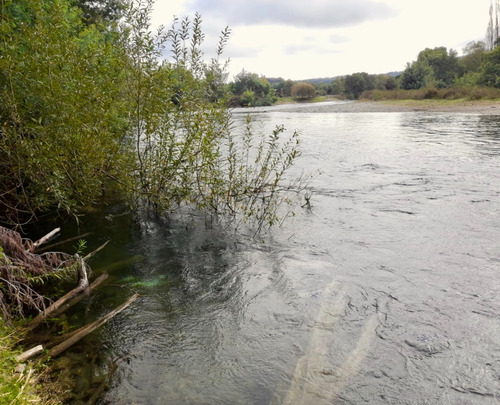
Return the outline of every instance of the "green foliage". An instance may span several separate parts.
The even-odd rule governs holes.
[[[2,189],[0,196],[0,211],[7,214],[1,221],[19,222],[21,214],[29,216],[55,206],[70,213],[79,206],[93,204],[99,196],[107,173],[119,173],[117,162],[124,160],[123,133],[126,124],[120,102],[121,96],[122,62],[112,34],[104,34],[91,27],[82,26],[79,9],[72,8],[63,0],[44,2],[35,0],[3,0],[0,26],[0,91],[3,102],[0,108],[0,182]],[[24,9],[22,19],[18,18],[20,8]]]
[[[339,77],[332,81],[329,87],[329,94],[336,95],[345,95],[345,78],[341,77]]]
[[[83,255],[87,247],[87,243],[86,240],[80,239],[77,244],[76,249],[76,254],[81,255]]]
[[[0,402],[4,404],[19,405],[39,402],[40,400],[34,392],[33,385],[28,383],[31,378],[33,371],[31,368],[27,368],[20,374],[15,373],[15,369],[17,365],[16,356],[20,354],[20,350],[15,348],[16,341],[13,329],[7,328],[0,317]]]
[[[241,96],[240,97],[240,102],[241,106],[247,107],[248,106],[253,106],[255,105],[256,95],[255,97],[255,92],[251,90],[245,90]]]
[[[308,99],[313,98],[316,94],[316,89],[312,84],[306,83],[297,83],[292,86],[291,93],[292,97],[298,98],[301,99]]]
[[[358,99],[364,92],[376,89],[381,90],[392,90],[397,87],[397,83],[394,77],[387,75],[372,75],[365,72],[361,72],[335,79],[331,84],[329,92],[332,94],[341,95],[351,99]]]
[[[81,9],[83,13],[83,19],[88,24],[94,24],[118,21],[123,15],[123,13],[126,8],[126,4],[124,0],[74,0],[72,4]]]
[[[459,63],[456,51],[452,50],[448,51],[445,47],[439,47],[432,49],[427,48],[419,53],[417,60],[411,64],[408,64],[400,79],[400,87],[407,90],[418,89],[424,87],[431,87],[442,88],[452,86],[455,80],[463,74],[463,69]]]
[[[220,72],[218,58],[207,64],[201,57],[202,34],[201,17],[197,15],[192,21],[186,18],[181,21],[175,20],[169,31],[164,35],[152,36],[146,26],[133,22],[146,20],[134,14],[148,15],[148,8],[132,10],[128,48],[134,64],[134,75],[130,83],[131,99],[135,101],[133,111],[135,153],[137,157],[133,189],[137,190],[138,200],[163,211],[167,211],[188,206],[231,217],[241,212],[244,218],[256,218],[259,227],[276,222],[276,206],[283,202],[280,196],[281,180],[285,171],[298,156],[298,141],[295,133],[288,141],[280,138],[285,129],[276,130],[270,138],[257,138],[248,123],[245,134],[238,137],[233,134],[231,115],[223,100],[215,102],[206,96],[212,87],[211,80],[216,72]],[[172,62],[158,63],[157,56],[169,44],[172,51]],[[220,58],[228,34],[227,30],[221,34],[217,54]],[[256,81],[262,94],[269,88],[261,78]],[[246,89],[245,97],[252,101],[251,90]]]
[[[219,61],[230,31],[223,31],[217,46],[216,57],[209,62],[204,61],[201,49],[204,38],[201,27],[202,21],[198,14],[192,19],[174,20],[170,30],[153,35],[147,22],[152,2],[144,2],[142,8],[131,8],[127,21],[129,28],[126,44],[132,63],[132,74],[129,83],[129,98],[132,102],[131,117],[134,152],[137,158],[131,179],[136,201],[163,212],[188,207],[223,215],[228,219],[242,214],[244,218],[255,218],[260,229],[265,224],[272,225],[276,215],[274,207],[282,203],[282,179],[286,170],[299,155],[296,133],[287,140],[280,137],[284,130],[280,130],[269,139],[256,137],[249,127],[242,140],[233,134],[232,119],[224,98],[213,97],[213,88],[224,80],[225,72]],[[269,83],[259,77],[254,88],[262,94],[270,91]],[[172,60],[159,63],[159,57],[170,47]],[[240,141],[244,145],[242,149],[235,147]],[[255,209],[257,200],[263,202]]]
[[[294,84],[295,84],[294,81],[290,80],[283,80],[283,79],[280,81],[275,85],[273,87],[278,94],[282,97],[291,97],[291,90]]]
[[[478,71],[484,59],[484,55],[486,51],[486,46],[484,42],[480,41],[472,41],[467,44],[463,51],[464,54],[462,58],[460,58],[459,62],[462,68],[465,73],[473,73]]]
[[[478,84],[484,86],[498,88],[500,88],[500,47],[496,47],[493,51],[489,52],[484,55],[484,60],[479,69]]]
[[[369,74],[363,72],[359,73],[355,73],[351,75],[346,76],[344,82],[346,96],[350,98],[356,99],[364,92],[362,91],[370,90],[374,88],[372,79]]]
[[[0,106],[0,212],[5,213],[0,221],[14,223],[54,208],[75,214],[84,206],[94,205],[110,184],[124,192],[137,207],[150,207],[165,212],[188,206],[193,208],[233,214],[240,210],[246,217],[254,215],[262,220],[269,214],[254,210],[253,195],[265,199],[268,209],[277,200],[284,170],[298,156],[295,141],[288,143],[276,134],[264,142],[259,137],[248,139],[257,148],[256,159],[241,161],[236,151],[230,112],[226,107],[226,61],[220,60],[229,35],[229,29],[222,31],[214,59],[205,62],[202,50],[204,35],[201,28],[201,17],[175,19],[169,30],[161,29],[153,35],[149,26],[153,0],[137,0],[120,9],[122,16],[119,22],[109,22],[103,17],[98,25],[85,25],[80,8],[72,7],[68,0],[1,0],[0,31],[0,91],[4,102]],[[241,75],[241,87],[249,105],[272,103],[275,99],[274,92],[266,79],[245,73]],[[256,177],[238,177],[234,167],[244,173],[266,173]],[[121,5],[121,1],[110,1],[103,5]],[[98,4],[79,0],[79,6]]]
[[[272,105],[277,99],[274,93],[274,90],[265,77],[260,77],[254,73],[247,72],[244,70],[237,75],[236,76],[234,82],[230,83],[230,91],[233,96],[231,101],[231,105],[236,106],[261,106]]]

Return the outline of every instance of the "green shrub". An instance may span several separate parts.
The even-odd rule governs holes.
[[[292,86],[291,91],[291,96],[295,98],[302,99],[309,99],[315,97],[316,93],[316,89],[312,84],[308,83],[297,83]]]
[[[247,134],[246,147],[255,149],[257,158],[250,160],[240,155],[234,147],[231,116],[226,107],[225,88],[226,62],[220,60],[230,30],[224,30],[216,49],[216,57],[207,62],[203,59],[201,17],[175,19],[170,29],[152,33],[149,24],[153,0],[134,0],[124,11],[120,23],[97,27],[83,25],[80,11],[72,6],[70,0],[3,0],[0,18],[0,89],[2,100],[0,109],[0,222],[18,223],[53,208],[75,214],[98,201],[111,183],[137,207],[146,207],[167,212],[184,207],[231,214],[237,213],[274,223],[283,174],[298,155],[296,133],[289,137]],[[250,76],[262,95],[263,103],[272,103],[274,95],[267,79]],[[254,90],[245,90],[239,100],[246,105],[255,105]],[[257,211],[257,201],[262,201]]]

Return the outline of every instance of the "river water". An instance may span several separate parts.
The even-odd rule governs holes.
[[[97,386],[103,375],[111,375],[110,388],[100,395],[100,404],[369,404],[500,404],[500,116],[439,113],[326,113],[274,111],[270,109],[253,111],[265,129],[279,123],[301,132],[303,154],[295,171],[322,172],[311,181],[311,208],[299,208],[294,217],[269,233],[262,242],[194,217],[165,220],[149,215],[133,219],[124,207],[116,206],[83,220],[82,229],[94,231],[95,244],[110,238],[112,242],[92,264],[95,271],[109,271],[111,281],[85,303],[74,317],[86,323],[104,314],[137,291],[140,299],[73,350],[84,351],[94,367],[76,369],[80,379]],[[235,113],[236,122],[244,117]]]

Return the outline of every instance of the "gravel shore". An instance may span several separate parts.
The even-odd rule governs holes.
[[[273,106],[272,111],[295,112],[326,113],[354,113],[387,112],[444,112],[474,114],[493,115],[500,115],[500,102],[488,101],[465,101],[458,103],[441,103],[430,100],[424,101],[393,102],[381,101],[379,102],[365,101],[340,102],[336,101],[310,104],[292,104]]]

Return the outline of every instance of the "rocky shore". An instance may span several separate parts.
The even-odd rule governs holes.
[[[349,113],[394,112],[439,112],[493,115],[500,115],[500,102],[483,100],[473,101],[462,101],[458,102],[454,101],[444,102],[432,100],[423,100],[421,101],[354,101],[342,102],[336,101],[308,104],[292,104],[273,106],[272,111],[295,112],[324,113]]]

